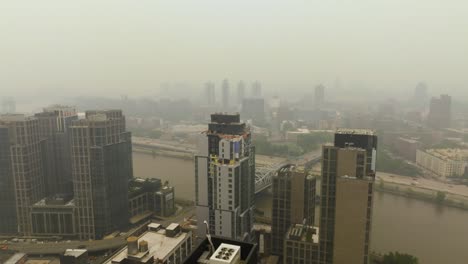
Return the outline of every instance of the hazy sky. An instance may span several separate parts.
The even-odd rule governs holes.
[[[431,90],[461,94],[468,89],[468,0],[322,0],[318,1],[270,0],[168,0],[164,1],[148,0],[119,1],[115,0],[2,0],[0,4],[0,95],[20,96],[25,94],[40,95],[138,95],[150,94],[164,82],[186,82],[196,87],[206,80],[220,81],[224,76],[234,80],[261,80],[265,88],[281,93],[291,89],[313,87],[318,81],[332,86],[337,77],[348,87],[360,85],[369,89],[394,89],[398,91],[410,91],[419,80],[426,80]]]

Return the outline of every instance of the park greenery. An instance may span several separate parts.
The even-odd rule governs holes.
[[[297,137],[297,142],[285,142],[278,143],[270,142],[267,137],[263,136],[256,136],[253,142],[256,148],[256,153],[258,154],[274,156],[299,156],[312,151],[319,149],[322,144],[332,141],[333,137],[333,134],[322,132],[324,133],[314,133],[301,135]]]
[[[403,253],[395,252],[391,252],[389,253],[384,255],[383,258],[382,262],[379,263],[386,264],[417,264],[419,263],[417,258],[411,255]]]
[[[160,130],[154,130],[142,128],[129,128],[132,134],[132,136],[141,137],[145,137],[154,139],[158,139],[162,136],[163,132]]]
[[[422,174],[421,170],[415,166],[398,157],[395,157],[390,154],[384,149],[378,147],[377,156],[377,171],[379,171],[413,177],[418,176]]]

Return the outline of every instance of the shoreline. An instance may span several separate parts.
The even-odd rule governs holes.
[[[408,198],[420,200],[432,203],[436,205],[445,206],[464,210],[468,210],[468,197],[458,197],[455,200],[452,194],[441,191],[446,197],[440,201],[437,200],[437,194],[439,191],[424,188],[416,186],[394,183],[380,180],[382,181],[376,181],[375,186],[375,191],[380,192],[387,193]],[[188,160],[193,160],[193,154],[171,151],[157,150],[137,147],[133,147],[133,152],[153,156],[160,156]]]

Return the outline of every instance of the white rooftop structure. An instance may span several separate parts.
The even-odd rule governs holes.
[[[67,249],[64,254],[64,256],[69,256],[73,257],[78,258],[84,254],[88,252],[87,251],[86,249]]]
[[[135,240],[128,238],[132,240],[128,245],[119,251],[104,263],[109,264],[126,263],[130,260],[134,263],[147,263],[152,257],[154,261],[158,260],[165,261],[170,261],[170,263],[182,263],[181,261],[190,253],[192,244],[191,241],[192,236],[190,232],[189,233],[181,232],[172,237],[166,236],[166,230],[162,228],[160,224],[152,223],[148,225],[148,231],[143,234]],[[129,252],[129,246],[132,247],[130,243],[134,243],[136,252],[132,253]],[[175,224],[171,224],[170,227],[174,225]]]
[[[213,254],[210,258],[209,264],[233,264],[240,263],[240,255],[241,247],[239,246],[223,243],[222,243]]]

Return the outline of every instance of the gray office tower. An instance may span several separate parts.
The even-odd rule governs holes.
[[[262,96],[262,86],[260,82],[258,81],[256,81],[252,83],[251,92],[251,96],[254,98],[261,98]]]
[[[335,135],[335,145],[325,145],[322,149],[322,170],[321,199],[319,264],[326,264],[369,263],[370,236],[372,220],[373,186],[375,179],[375,169],[377,142],[377,137],[372,130],[338,130]]]
[[[120,110],[107,110],[105,111],[87,111],[85,119],[74,121],[70,127],[72,140],[72,172],[75,202],[77,209],[77,231],[81,239],[99,239],[111,231],[120,228],[128,223],[128,180],[133,177],[131,134],[125,130],[125,118]]]
[[[209,82],[205,83],[205,97],[207,105],[209,105],[211,106],[216,104],[215,89],[215,84],[212,82]]]
[[[72,194],[73,190],[71,170],[71,153],[70,147],[71,141],[69,128],[73,121],[79,119],[74,108],[65,106],[55,105],[46,108],[40,113],[34,115],[39,121],[39,127],[40,137],[46,141],[43,145],[44,177],[46,196],[52,196],[58,194]]]
[[[319,108],[323,106],[325,99],[325,86],[324,86],[321,84],[315,87],[315,92],[314,96],[315,104],[314,106],[317,108]]]
[[[243,100],[245,97],[245,89],[246,85],[244,81],[240,80],[237,86],[237,102],[239,105],[242,104]]]
[[[212,114],[210,123],[207,130],[200,135],[195,161],[196,209],[198,224],[198,235],[205,236],[205,229],[204,221],[208,222],[212,234],[235,239],[246,240],[252,239],[250,235],[253,224],[253,219],[255,184],[255,157],[254,148],[251,143],[251,131],[244,123],[240,123],[240,114]]]
[[[0,116],[0,202],[0,233],[18,233],[22,235],[30,235],[32,226],[30,217],[32,205],[41,199],[44,195],[43,170],[41,156],[41,144],[43,143],[39,136],[39,121],[35,118],[17,114],[6,115]]]
[[[230,96],[229,81],[226,79],[224,79],[222,83],[222,101],[221,99],[222,105],[222,109],[227,110],[229,109],[229,102]]]
[[[273,176],[272,183],[273,195],[272,218],[272,233],[271,237],[272,245],[272,253],[278,256],[282,256],[285,237],[292,224],[301,224],[314,225],[315,210],[316,178],[308,173],[304,168],[298,168],[293,165],[286,165],[279,169],[277,173]]]

